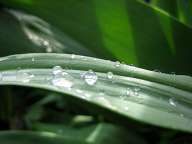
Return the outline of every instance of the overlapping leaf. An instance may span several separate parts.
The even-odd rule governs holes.
[[[192,31],[191,29],[161,10],[154,8],[143,2],[135,0],[119,0],[121,1],[111,0],[69,0],[59,1],[55,2],[51,0],[37,0],[39,1],[31,0],[1,0],[1,3],[11,7],[17,8],[33,14],[42,18],[84,46],[90,49],[99,57],[111,59],[116,59],[148,69],[157,69],[168,72],[175,72],[181,74],[187,74],[191,75],[190,58],[191,60],[191,41]]]

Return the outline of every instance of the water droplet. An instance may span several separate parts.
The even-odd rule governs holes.
[[[23,83],[27,83],[31,81],[31,80],[34,76],[34,75],[26,72],[18,71],[16,77],[16,79],[23,82]]]
[[[71,54],[71,59],[75,59],[75,54]]]
[[[43,43],[43,45],[48,47],[50,45],[48,41],[44,40]]]
[[[137,87],[133,89],[133,95],[135,96],[139,96],[140,88]]]
[[[179,113],[180,117],[184,117],[184,114],[180,114]]]
[[[113,73],[112,72],[108,72],[107,74],[107,78],[110,79],[114,78],[113,77]]]
[[[176,75],[176,73],[175,72],[171,72],[171,75]]]
[[[47,46],[46,48],[46,52],[49,53],[51,53],[53,50],[51,46]]]
[[[56,76],[52,79],[52,83],[54,86],[67,88],[70,89],[71,89],[72,85],[73,87],[73,82],[69,80],[61,75],[62,76]]]
[[[176,103],[174,99],[172,98],[169,99],[169,104],[175,107],[176,107]]]
[[[80,94],[84,93],[83,92],[82,90],[78,89],[76,89],[76,92]]]
[[[161,71],[157,69],[153,70],[154,72],[161,73]]]
[[[115,67],[120,67],[121,63],[118,61],[115,62]]]
[[[90,70],[84,74],[83,77],[83,78],[87,84],[91,86],[95,84],[96,83],[98,78],[95,72],[91,70]]]
[[[128,111],[130,109],[128,108],[130,107],[126,106],[124,108],[125,111]]]
[[[55,75],[61,74],[63,71],[63,70],[61,66],[54,66],[52,70],[52,73]]]
[[[2,79],[3,75],[4,74],[0,73],[0,82]]]
[[[31,60],[32,60],[33,63],[35,60],[34,56]]]
[[[126,89],[126,94],[127,96],[131,96],[132,94],[132,90],[129,88]]]
[[[55,66],[54,68],[53,66],[52,73],[54,75],[52,79],[52,84],[55,86],[60,87],[64,87],[69,89],[73,86],[73,82],[71,81],[73,81],[73,77],[63,70],[61,66]]]
[[[88,98],[92,97],[91,96],[91,94],[87,93],[85,93],[85,97]]]
[[[171,72],[171,79],[175,81],[176,79],[176,73],[175,72]]]

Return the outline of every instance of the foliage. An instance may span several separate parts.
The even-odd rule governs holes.
[[[191,22],[191,15],[192,9],[190,0],[181,1],[153,0],[147,3],[142,0],[62,0],[55,1],[49,0],[0,0],[0,56],[0,83],[1,87],[0,108],[0,128],[5,131],[0,131],[0,142],[7,144],[14,143],[59,143],[72,143],[103,144],[107,142],[113,144],[127,143],[136,144],[164,144],[191,143],[192,121],[192,102],[191,53],[191,39],[192,35]]]

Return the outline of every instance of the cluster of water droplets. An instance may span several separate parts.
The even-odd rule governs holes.
[[[135,87],[131,88],[126,88],[125,92],[120,96],[121,99],[126,100],[127,100],[131,97],[135,98],[139,98],[141,89],[138,87]]]

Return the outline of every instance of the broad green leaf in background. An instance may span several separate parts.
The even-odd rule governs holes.
[[[129,124],[133,127],[145,123],[151,124],[157,126],[185,131],[192,132],[191,118],[192,112],[191,113],[192,103],[192,78],[188,76],[166,74],[150,71],[119,63],[83,56],[59,54],[26,54],[22,55],[15,55],[1,58],[0,62],[1,78],[0,85],[14,85],[31,87],[44,89],[57,92],[62,94],[66,94],[64,98],[70,100],[77,105],[85,106],[86,108],[95,112],[103,114],[107,119],[111,120],[115,119],[119,121],[124,120],[125,123]],[[66,69],[60,69],[62,68],[53,66],[59,65]]]
[[[89,143],[78,141],[80,140],[71,139],[63,137],[65,136],[58,135],[54,133],[48,132],[38,132],[14,131],[5,131],[0,133],[0,139],[1,143],[6,144],[25,144],[35,144],[33,143],[40,144],[65,144],[89,144]]]
[[[152,0],[152,5],[154,5],[164,10],[170,14],[171,15],[175,17],[182,22],[190,26],[191,28],[192,22],[192,1],[190,0]]]
[[[40,123],[34,123],[33,126],[35,130],[42,131],[53,132],[58,134],[63,135],[66,137],[73,138],[75,134],[77,140],[93,143],[98,144],[105,144],[106,142],[107,141],[112,144],[126,143],[137,144],[144,144],[144,142],[139,136],[135,135],[121,127],[119,127],[115,125],[103,123],[88,125],[72,127],[63,125],[64,124],[58,124]]]
[[[115,59],[144,68],[151,69],[157,69],[164,72],[175,72],[179,74],[186,74],[191,75],[191,46],[192,29],[178,21],[168,14],[143,2],[136,0],[104,0],[58,0],[57,2],[50,0],[1,0],[0,3],[4,4],[4,7],[9,7],[16,8],[40,17],[46,21],[51,25],[64,33],[93,52],[97,56],[102,58]]]

